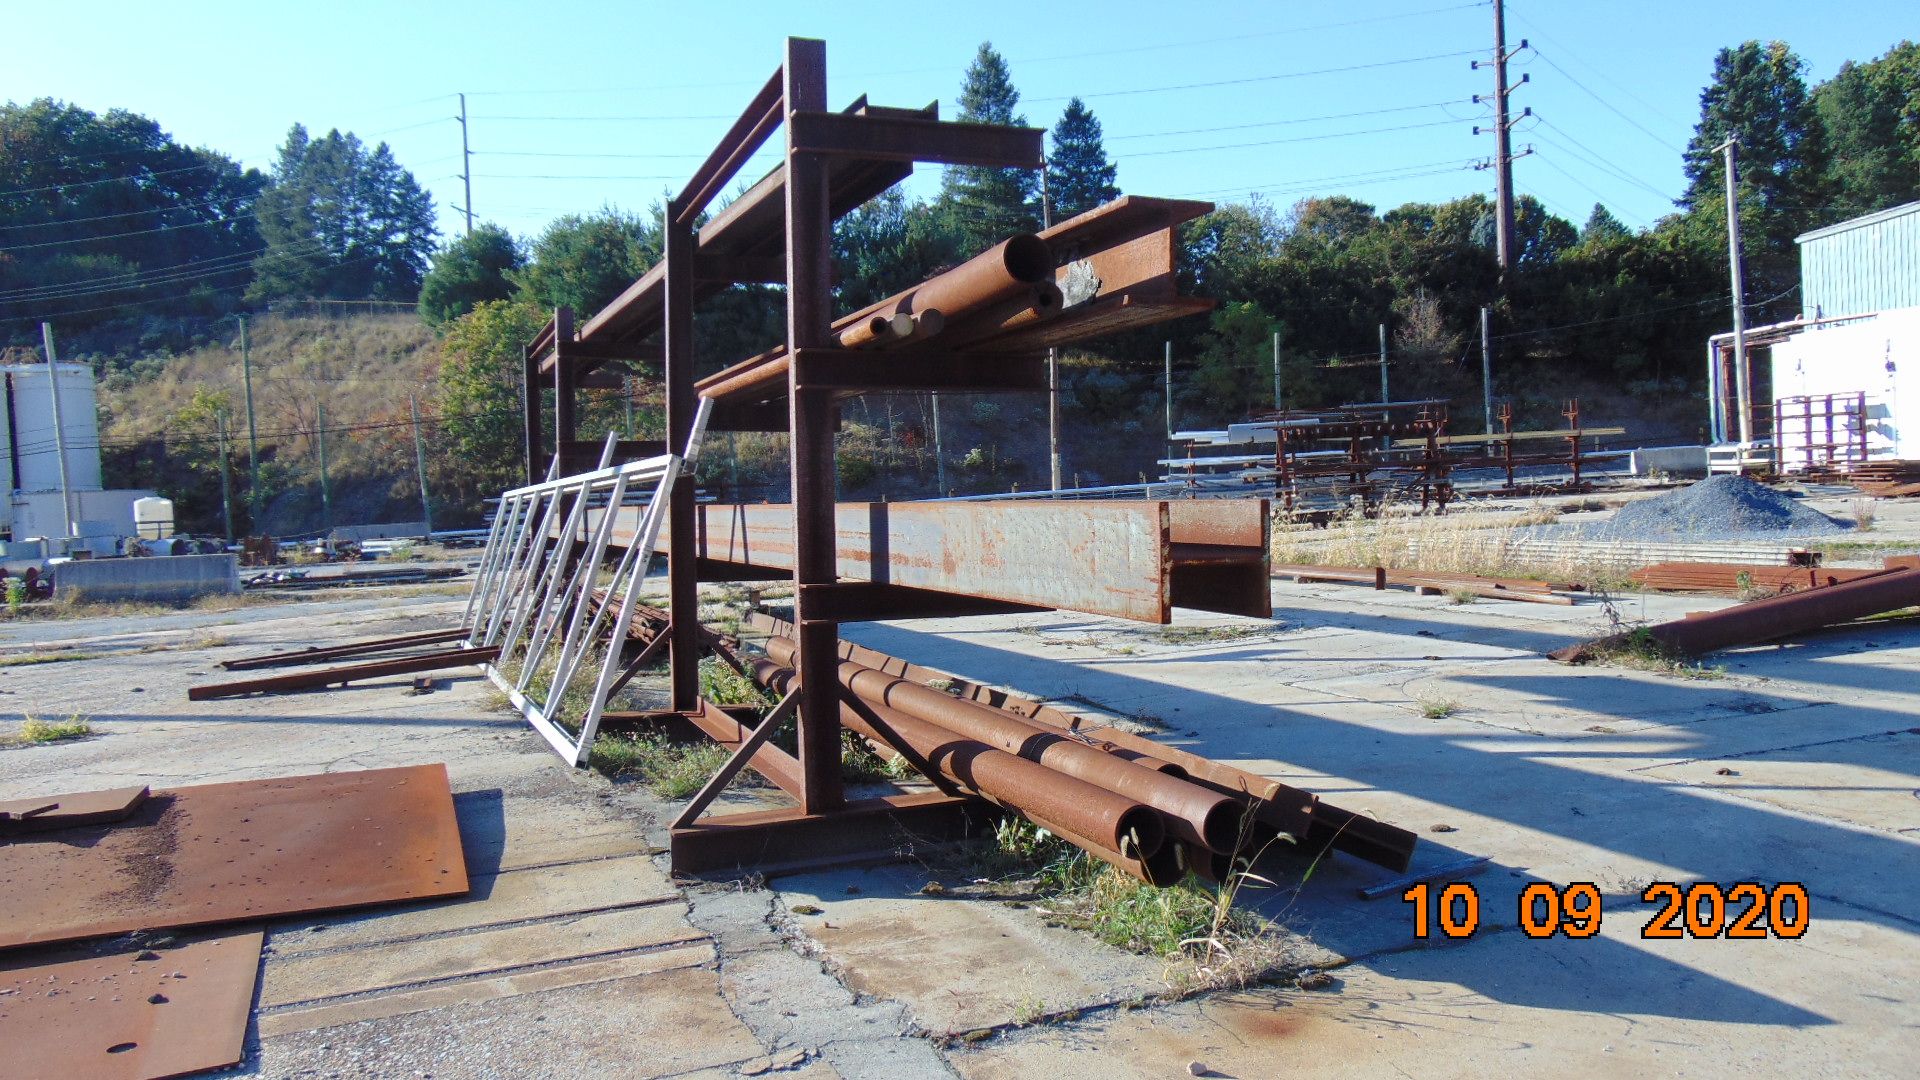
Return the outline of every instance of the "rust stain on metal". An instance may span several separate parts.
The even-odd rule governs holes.
[[[154,1080],[234,1065],[241,1060],[264,933],[255,927],[171,946],[94,957],[80,950],[15,956],[0,965],[0,1080],[83,1076],[92,1080]]]
[[[0,948],[68,941],[135,931],[214,924],[399,901],[463,895],[469,886],[444,764],[187,787],[157,793],[120,824],[64,829],[20,838],[0,849]]]

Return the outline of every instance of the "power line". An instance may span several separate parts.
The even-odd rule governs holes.
[[[1206,195],[1240,191],[1258,192],[1275,190],[1283,185],[1298,186],[1301,191],[1327,183],[1373,183],[1453,172],[1466,171],[1477,158],[1467,158],[1410,165],[1386,170],[1378,170],[1311,178],[1293,178],[1261,185],[1245,184],[1181,193],[1182,197]]]
[[[1531,27],[1536,35],[1560,48],[1564,55],[1586,67],[1613,85],[1627,96],[1646,109],[1648,113],[1682,130],[1692,131],[1689,125],[1675,120],[1639,96],[1628,86],[1616,79],[1603,68],[1586,60],[1576,52],[1567,48],[1522,11],[1513,11],[1516,16]],[[1541,55],[1550,65],[1552,60]]]
[[[0,197],[95,186],[109,183],[147,180],[156,177],[187,172],[226,169],[240,171],[238,165],[230,160],[217,163],[210,163],[164,170],[151,170],[140,173],[94,180],[0,191]]]
[[[1589,185],[1579,177],[1558,165],[1549,155],[1540,154],[1536,151],[1540,161],[1569,179],[1592,195],[1603,204],[1612,200]],[[1650,226],[1652,222],[1640,215],[1620,207],[1620,212],[1624,213],[1638,221],[1644,226]]]
[[[1339,119],[1355,118],[1421,110],[1457,104],[1470,104],[1470,99],[1455,100],[1317,116],[1256,122],[1215,127],[1108,136],[1105,141],[1110,142],[1181,135],[1213,133],[1291,125]]]
[[[12,224],[0,224],[0,229],[48,228],[97,221],[184,210],[198,209],[231,203],[243,197],[237,195],[208,200],[204,202],[180,204],[77,218],[67,218],[49,221]]]
[[[1578,88],[1639,131],[1663,146],[1676,152],[1681,152],[1683,148],[1656,134],[1581,82],[1543,53],[1535,53],[1546,63]]]
[[[1666,202],[1672,202],[1672,197],[1652,184],[1613,165],[1601,154],[1578,140],[1564,129],[1546,118],[1535,115],[1539,125],[1550,128],[1571,143],[1570,147],[1547,135],[1535,133],[1536,137],[1569,153],[1577,159],[1624,182],[1634,185]]]
[[[1136,152],[1115,160],[1125,160],[1144,157],[1292,144],[1432,128],[1456,124],[1460,121],[1444,120],[1397,126],[1278,139],[1173,149]]]
[[[1035,104],[1069,100],[1073,97],[1086,98],[1113,97],[1222,87],[1369,70],[1478,55],[1484,50],[1468,49],[1444,53],[1336,67],[1203,82],[1094,92],[1063,96],[1028,99]]]

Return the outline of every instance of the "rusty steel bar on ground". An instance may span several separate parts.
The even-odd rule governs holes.
[[[456,628],[374,639],[327,647],[311,647],[304,649],[221,661],[221,666],[228,670],[242,670],[321,663],[343,658],[465,640],[471,631],[466,628]]]
[[[1645,631],[1662,647],[1680,655],[1697,656],[1727,648],[1785,638],[1835,624],[1920,605],[1920,566],[1901,566],[1871,576],[1806,591],[1788,593],[1711,612],[1695,612],[1682,619],[1651,626]],[[1547,654],[1553,659],[1577,663],[1589,658],[1599,642],[1579,643]]]
[[[188,693],[189,701],[200,701],[265,693],[318,688],[396,675],[438,670],[494,662],[499,658],[500,649],[496,647],[466,648],[379,661],[190,687]]]

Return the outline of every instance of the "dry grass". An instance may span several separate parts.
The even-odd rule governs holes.
[[[1592,588],[1632,588],[1627,576],[1635,566],[1602,544],[1571,548],[1567,554],[1541,555],[1519,550],[1520,530],[1555,512],[1543,509],[1514,514],[1477,513],[1437,514],[1390,506],[1374,517],[1346,513],[1323,528],[1276,522],[1271,549],[1275,563],[1360,567],[1384,566],[1393,569],[1532,579],[1584,584]]]
[[[33,746],[88,737],[95,733],[89,717],[76,713],[63,720],[48,721],[25,713],[15,734],[0,736],[0,746]]]
[[[996,828],[993,873],[1017,873],[1039,867],[1035,881],[1037,908],[1051,923],[1088,932],[1108,945],[1162,959],[1168,991],[1176,997],[1223,988],[1243,988],[1294,968],[1296,950],[1284,927],[1237,904],[1242,889],[1267,887],[1273,884],[1241,867],[1224,884],[1212,885],[1192,876],[1166,888],[1149,885],[1092,857],[1023,819],[1008,817]]]
[[[7,656],[0,656],[0,668],[60,663],[94,659],[104,654],[74,651],[67,652],[31,653]]]

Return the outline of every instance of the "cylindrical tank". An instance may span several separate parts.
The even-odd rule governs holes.
[[[172,536],[175,531],[174,504],[170,499],[154,496],[147,496],[135,500],[132,504],[136,535],[147,540],[163,539]]]
[[[52,401],[46,364],[28,364],[5,367],[11,386],[12,452],[18,455],[20,490],[58,490],[61,484],[59,459],[56,449]],[[74,491],[102,489],[102,476],[93,371],[87,364],[57,364],[69,484]]]

